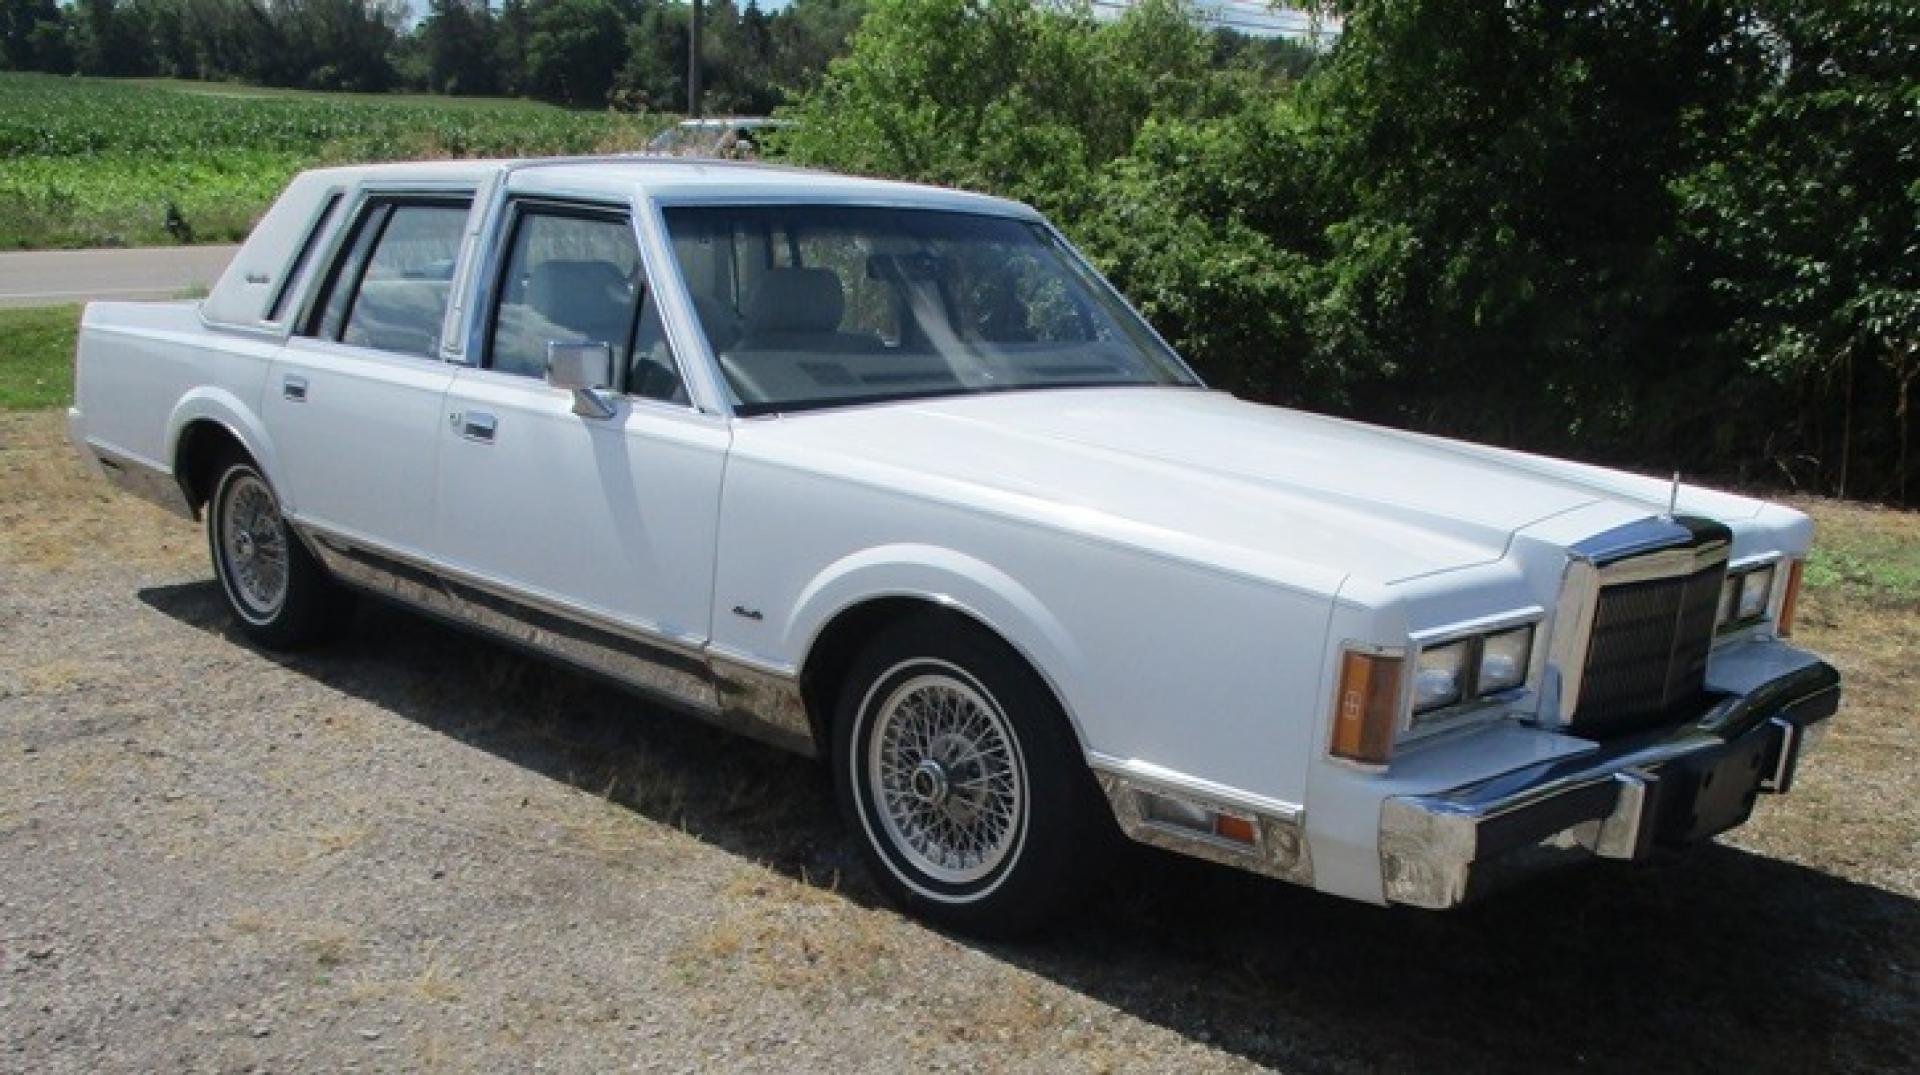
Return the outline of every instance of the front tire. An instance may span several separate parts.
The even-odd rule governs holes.
[[[274,649],[294,649],[315,643],[335,633],[350,611],[350,598],[331,578],[292,531],[267,480],[250,460],[236,455],[224,461],[207,506],[207,529],[212,564],[227,604],[243,632],[262,646]]]
[[[874,878],[893,901],[937,924],[977,935],[1015,936],[1040,926],[1074,900],[1098,876],[1112,823],[1063,712],[1045,683],[1017,653],[981,628],[949,615],[925,615],[897,626],[869,644],[846,678],[834,724],[833,764],[837,798]]]

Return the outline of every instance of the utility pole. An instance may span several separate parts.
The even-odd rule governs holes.
[[[691,11],[689,45],[688,94],[688,112],[691,117],[698,117],[702,115],[701,102],[702,89],[701,80],[703,0],[691,0]]]

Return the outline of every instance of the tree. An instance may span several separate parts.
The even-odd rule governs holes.
[[[88,75],[130,76],[151,74],[155,71],[145,12],[126,0],[77,0],[69,20],[69,31],[77,72]]]
[[[0,61],[9,69],[64,73],[71,69],[71,56],[68,48],[65,15],[54,0],[0,0]]]
[[[1902,502],[1911,494],[1912,395],[1920,365],[1920,123],[1920,82],[1914,64],[1920,33],[1920,10],[1909,4],[1868,0],[1809,5],[1773,1],[1760,5],[1756,36],[1766,45],[1766,84],[1752,107],[1744,111],[1724,150],[1676,184],[1687,210],[1688,237],[1700,245],[1698,259],[1720,302],[1732,312],[1732,336],[1756,369],[1790,386],[1805,381],[1838,389],[1841,431],[1833,487],[1843,496],[1858,485],[1855,469],[1859,385],[1877,368],[1884,372],[1887,421],[1864,440],[1894,456],[1886,491]]]
[[[427,88],[437,93],[486,95],[499,92],[493,16],[483,0],[430,0],[427,17],[421,23],[417,35],[425,55]]]
[[[616,73],[620,70],[626,57],[626,22],[611,0],[550,0],[535,10],[527,46],[528,85],[536,94],[566,103],[597,106],[605,104]]]

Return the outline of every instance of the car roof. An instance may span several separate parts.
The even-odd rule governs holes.
[[[932,208],[1039,219],[1037,212],[1022,203],[971,192],[756,162],[636,155],[593,157],[402,162],[323,169],[325,174],[336,183],[476,184],[505,172],[509,189],[517,192],[625,199],[637,194],[677,203],[716,201],[794,201]]]

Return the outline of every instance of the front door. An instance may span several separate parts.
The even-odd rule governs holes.
[[[511,204],[486,329],[469,349],[473,365],[460,369],[448,391],[439,430],[435,547],[456,584],[472,587],[481,619],[585,663],[708,708],[713,701],[698,651],[708,638],[719,491],[729,436],[725,421],[691,408],[647,281],[628,209],[527,200]],[[577,415],[573,394],[545,383],[547,347],[552,342],[606,344],[614,357],[613,414],[604,418]]]

